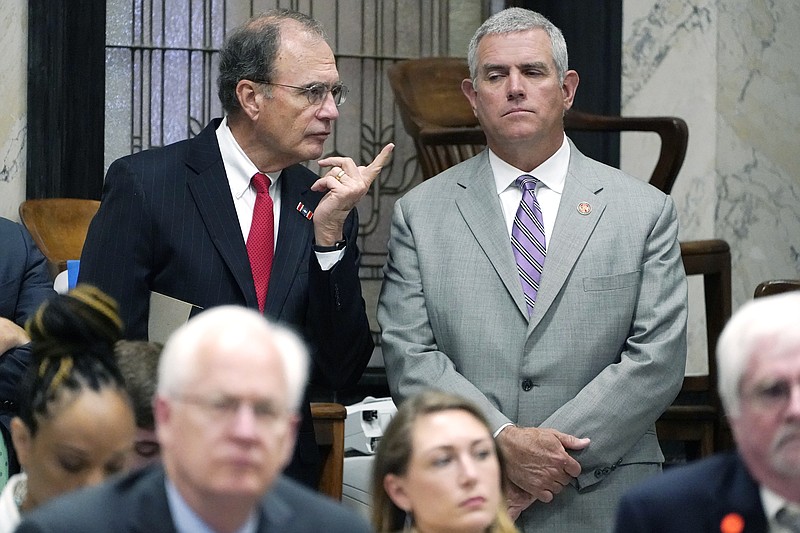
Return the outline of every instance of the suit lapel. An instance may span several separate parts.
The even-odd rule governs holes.
[[[301,269],[301,263],[306,256],[312,237],[313,223],[298,212],[296,208],[299,201],[313,211],[322,196],[309,190],[310,184],[303,167],[295,165],[284,170],[281,175],[281,205],[279,230],[265,307],[265,315],[278,317],[291,288],[293,279]]]
[[[220,120],[215,120],[193,139],[186,163],[190,170],[190,174],[187,180],[189,189],[205,226],[215,247],[232,273],[244,295],[248,307],[257,307],[257,302],[251,269],[245,245],[217,141],[215,132]]]
[[[475,165],[472,169],[467,166],[457,184],[464,189],[464,193],[456,201],[456,205],[470,230],[489,260],[522,314],[527,318],[527,310],[514,256],[511,248],[509,236],[488,158],[488,152],[484,151],[481,155],[473,160]]]
[[[597,174],[593,165],[587,165],[588,160],[569,140],[571,147],[570,162],[555,224],[547,250],[547,254],[536,302],[529,326],[529,332],[539,323],[559,293],[596,226],[606,206],[606,202],[599,194],[603,187],[602,180]],[[577,208],[583,204],[587,204],[592,208],[588,214],[584,214]]]
[[[284,497],[283,492],[284,481],[280,477],[266,495],[262,498],[260,506],[260,517],[258,527],[258,533],[271,533],[287,531],[291,531],[291,524],[294,513],[291,503]]]
[[[131,496],[131,505],[125,512],[131,516],[133,521],[131,527],[132,533],[150,533],[156,531],[167,533],[175,533],[175,528],[170,511],[166,493],[164,472],[162,466],[154,466],[154,472],[145,474],[147,477],[140,483],[136,483],[131,491],[135,491]]]
[[[744,531],[767,531],[767,520],[761,500],[760,490],[758,485],[749,473],[740,456],[734,452],[733,456],[734,460],[730,475],[718,480],[719,486],[717,492],[719,498],[715,500],[715,508],[712,512],[712,526],[717,527],[728,514],[737,514],[744,519],[745,527]]]

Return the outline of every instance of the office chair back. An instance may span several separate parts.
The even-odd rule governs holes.
[[[20,218],[40,250],[47,259],[52,277],[67,269],[67,260],[80,258],[90,222],[98,210],[100,202],[96,200],[65,198],[49,198],[47,199],[33,199],[22,202],[19,207]]]

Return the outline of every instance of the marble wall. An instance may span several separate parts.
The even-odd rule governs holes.
[[[800,63],[800,42],[796,38],[800,29],[800,3],[781,0],[628,0],[624,2],[622,112],[627,115],[677,115],[687,120],[690,136],[686,160],[672,192],[679,210],[681,240],[723,238],[731,244],[734,310],[750,298],[757,283],[767,279],[800,277]],[[700,280],[690,279],[690,357],[686,372],[701,373],[705,370],[703,301]],[[635,175],[648,175],[654,161],[655,139],[622,138],[622,167]]]
[[[14,220],[18,220],[17,210],[20,202],[25,198],[26,138],[26,121],[27,97],[26,93],[27,65],[27,2],[23,0],[3,0],[3,8],[0,12],[0,48],[3,52],[0,56],[0,76],[3,96],[0,100],[0,216]]]

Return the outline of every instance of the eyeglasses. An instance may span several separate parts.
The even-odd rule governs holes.
[[[745,398],[750,400],[752,404],[758,408],[769,410],[776,410],[789,403],[791,399],[794,387],[799,385],[786,380],[779,380],[760,384],[743,394]]]
[[[173,398],[177,401],[197,406],[207,411],[213,419],[221,423],[227,423],[234,420],[244,405],[249,406],[257,423],[267,425],[279,419],[287,414],[286,409],[279,406],[270,400],[247,400],[231,396],[205,397],[190,395],[183,395]]]
[[[336,106],[341,106],[346,100],[349,91],[348,87],[341,83],[337,83],[331,86],[323,83],[314,83],[305,87],[275,83],[262,80],[252,80],[257,83],[288,88],[293,88],[305,93],[310,105],[319,105],[327,98],[328,92],[332,95]]]

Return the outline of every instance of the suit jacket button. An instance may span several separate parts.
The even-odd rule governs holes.
[[[522,381],[522,388],[525,392],[529,391],[533,388],[533,384],[532,380],[528,379],[526,379]]]

